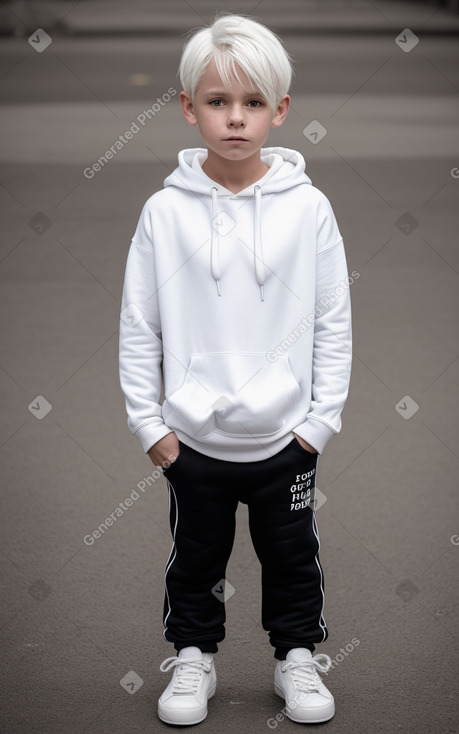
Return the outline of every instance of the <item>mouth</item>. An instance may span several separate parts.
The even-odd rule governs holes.
[[[247,139],[244,138],[239,136],[232,136],[224,140],[227,141],[239,141],[248,142]]]

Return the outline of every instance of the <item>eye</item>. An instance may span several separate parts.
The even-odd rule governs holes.
[[[261,101],[257,100],[250,100],[248,104],[253,108],[255,109],[263,104]]]
[[[214,99],[209,102],[209,103],[211,106],[220,107],[222,104],[223,106],[223,100],[219,99]]]

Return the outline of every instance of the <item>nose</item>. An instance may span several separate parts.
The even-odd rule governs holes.
[[[245,120],[244,108],[240,105],[234,104],[229,108],[228,125],[232,127],[244,127],[246,123]]]

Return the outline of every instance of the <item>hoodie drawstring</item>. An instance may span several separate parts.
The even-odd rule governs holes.
[[[265,268],[263,258],[261,227],[261,186],[254,186],[255,211],[254,222],[254,267],[256,280],[260,288],[261,300],[264,301]],[[218,296],[221,296],[220,283],[221,270],[220,266],[219,249],[220,244],[219,240],[218,221],[218,189],[213,186],[211,191],[212,201],[211,243],[211,272],[212,276],[216,282]]]
[[[219,256],[219,238],[217,216],[218,218],[217,190],[218,191],[216,187],[212,187],[212,211],[211,234],[211,270],[212,276],[216,282],[218,295],[221,296],[220,286],[220,282],[219,282],[221,274]]]
[[[263,258],[261,227],[261,187],[257,185],[255,188],[255,208],[254,231],[254,255],[255,273],[257,282],[260,287],[261,299],[264,302],[264,294],[265,270]]]

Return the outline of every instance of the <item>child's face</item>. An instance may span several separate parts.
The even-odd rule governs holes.
[[[234,161],[245,160],[258,152],[267,139],[271,126],[280,126],[287,115],[290,99],[287,94],[283,97],[274,115],[259,91],[248,79],[240,67],[236,68],[243,84],[234,79],[230,89],[226,91],[216,68],[215,60],[212,58],[197,88],[193,105],[187,92],[181,92],[180,99],[185,118],[190,124],[198,125],[200,133],[208,148],[223,159]]]

